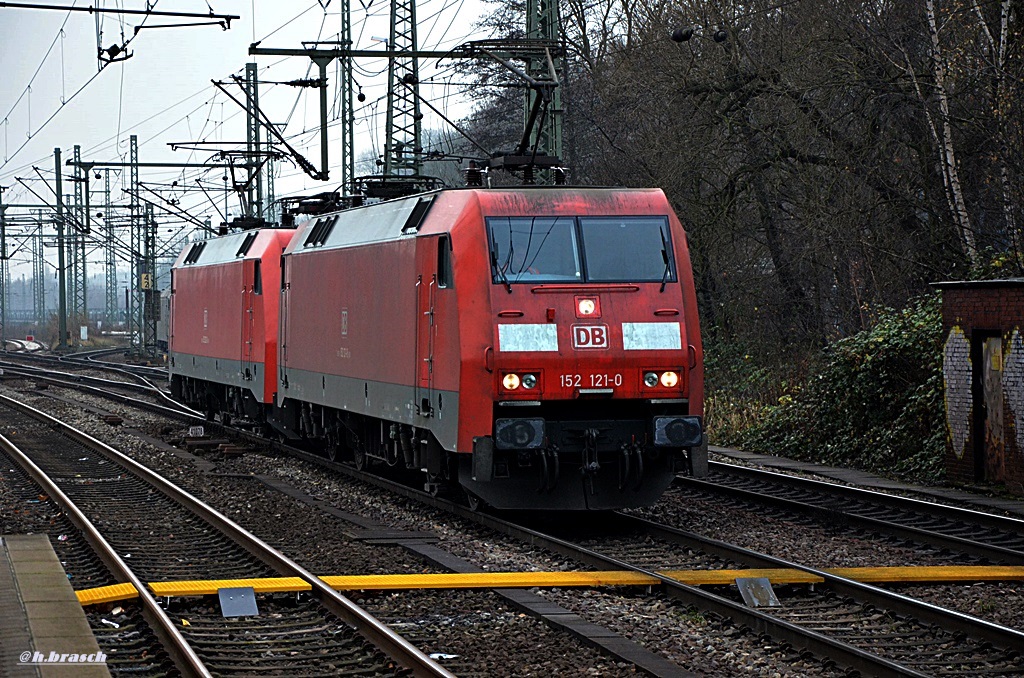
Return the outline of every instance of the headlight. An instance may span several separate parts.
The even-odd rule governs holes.
[[[534,389],[537,385],[537,376],[533,374],[525,374],[522,379],[522,386],[527,389]]]
[[[677,373],[672,371],[669,371],[662,373],[660,379],[661,385],[667,388],[674,388],[679,382],[679,377]]]
[[[520,379],[518,375],[511,373],[504,375],[502,380],[502,384],[506,390],[515,390],[519,388],[520,384]]]
[[[644,374],[643,379],[644,384],[649,388],[653,388],[657,386],[659,382],[659,376],[654,372],[648,372]]]
[[[590,315],[594,313],[596,309],[596,304],[593,299],[580,299],[578,303],[578,311],[579,315],[584,316]]]

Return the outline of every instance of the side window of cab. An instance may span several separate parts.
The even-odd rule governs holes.
[[[450,236],[446,235],[439,236],[437,247],[437,279],[439,288],[449,288],[453,287],[453,282],[452,253]]]

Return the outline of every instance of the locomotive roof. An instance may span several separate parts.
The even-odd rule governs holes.
[[[462,210],[473,209],[485,216],[495,215],[542,213],[547,214],[571,214],[579,210],[581,203],[607,214],[627,214],[646,209],[671,211],[661,189],[644,189],[546,186],[542,187],[456,188],[440,190],[348,209],[311,218],[299,225],[299,232],[286,249],[285,254],[393,241],[416,235],[437,209],[444,209],[448,218],[445,224],[451,224]]]
[[[277,233],[293,234],[295,229],[262,228],[238,232],[205,240],[195,241],[186,246],[179,255],[173,267],[178,268],[185,266],[220,264],[248,259],[257,259],[261,257]]]

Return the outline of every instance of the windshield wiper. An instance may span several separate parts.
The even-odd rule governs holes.
[[[496,251],[492,250],[491,253],[491,262],[501,281],[506,288],[508,293],[512,294],[512,287],[505,274],[503,269],[498,264]]]
[[[662,278],[659,292],[664,293],[670,270],[670,261],[668,253],[668,243],[663,229],[659,228],[659,232],[661,236],[663,247],[661,251],[665,266]]]

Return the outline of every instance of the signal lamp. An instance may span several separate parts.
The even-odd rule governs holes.
[[[596,303],[591,299],[580,299],[578,303],[578,308],[579,314],[584,316],[593,314],[596,309]]]
[[[668,371],[661,374],[660,381],[663,387],[670,388],[675,387],[679,381],[679,377],[677,373],[673,371]]]
[[[522,386],[527,389],[532,389],[536,387],[538,380],[536,375],[532,374],[525,374],[522,379]]]
[[[657,386],[659,382],[659,377],[656,373],[652,372],[648,372],[644,374],[643,381],[645,385],[649,388],[653,388]]]
[[[515,390],[519,388],[520,384],[520,379],[518,375],[511,373],[504,375],[502,380],[502,384],[506,390]]]

